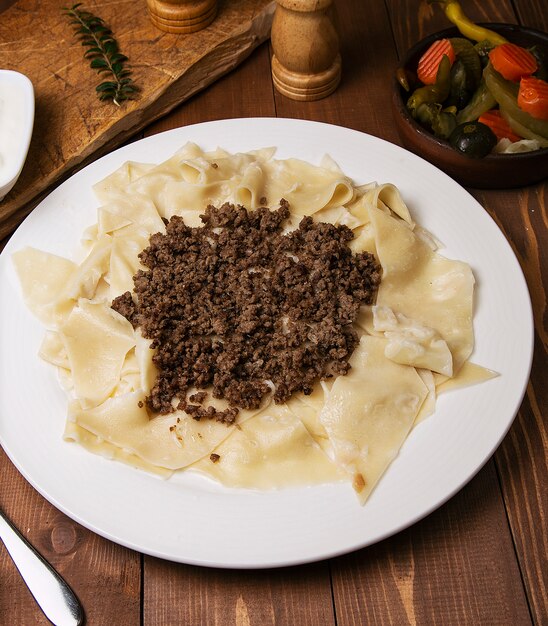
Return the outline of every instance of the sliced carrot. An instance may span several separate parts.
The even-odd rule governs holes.
[[[505,79],[518,82],[522,77],[532,75],[537,69],[537,62],[534,56],[530,52],[523,48],[514,44],[506,43],[495,47],[489,54],[489,58],[494,69],[502,75]]]
[[[520,82],[520,86],[517,99],[518,106],[533,117],[543,120],[548,120],[548,83],[540,79],[533,77],[523,77]]]
[[[420,58],[417,70],[417,75],[420,81],[427,86],[436,82],[436,77],[439,66],[444,55],[448,56],[451,66],[455,60],[455,53],[449,39],[442,39],[434,42]]]
[[[496,109],[492,109],[482,114],[478,119],[478,122],[485,124],[491,129],[496,136],[498,140],[506,138],[513,142],[519,141],[522,138],[513,131],[508,123],[501,115],[500,111]]]

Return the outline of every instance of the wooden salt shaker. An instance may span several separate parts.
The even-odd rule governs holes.
[[[209,25],[216,16],[217,6],[217,0],[147,0],[148,9],[152,23],[158,28],[166,32],[182,34],[191,33],[202,29]]]
[[[339,52],[339,40],[335,25],[335,13],[333,0],[278,0],[272,27],[271,40],[274,53],[272,60],[272,73],[274,85],[279,92],[293,100],[308,101],[324,98],[333,92],[339,84],[341,75],[341,58]]]

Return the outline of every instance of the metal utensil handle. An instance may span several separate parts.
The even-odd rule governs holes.
[[[45,615],[56,626],[78,626],[83,623],[84,615],[83,610],[77,598],[69,586],[52,566],[48,563],[20,533],[0,509],[0,536],[16,566],[32,594]]]

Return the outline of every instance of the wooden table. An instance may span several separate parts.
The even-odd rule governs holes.
[[[505,233],[521,264],[530,289],[535,315],[535,358],[526,396],[511,430],[491,460],[463,490],[430,516],[390,539],[346,556],[301,567],[256,571],[226,571],[176,564],[139,554],[102,539],[61,514],[29,486],[0,450],[0,505],[35,546],[71,584],[84,605],[88,624],[121,626],[139,624],[294,625],[434,624],[515,625],[548,623],[547,452],[547,431],[543,416],[548,394],[546,383],[546,299],[548,234],[546,208],[547,184],[506,191],[471,191]],[[338,0],[344,73],[340,88],[327,99],[312,103],[296,103],[274,93],[270,76],[271,49],[265,44],[236,70],[145,131],[148,135],[183,125],[215,119],[249,116],[276,116],[316,120],[347,126],[398,143],[389,108],[389,80],[401,54],[418,38],[448,25],[440,9],[429,7],[425,2]],[[0,551],[0,624],[19,626],[49,623],[37,607],[3,547]],[[502,0],[494,4],[468,0],[462,3],[472,18],[481,21],[516,22],[548,31],[548,17],[545,0]]]

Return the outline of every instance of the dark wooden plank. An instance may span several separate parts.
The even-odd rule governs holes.
[[[147,127],[143,136],[148,136],[170,129],[203,122],[241,117],[272,117],[276,115],[273,103],[273,87],[269,78],[270,74],[268,48],[269,44],[265,43],[258,48],[252,56],[240,67],[208,88],[202,93],[195,96],[168,115]],[[222,137],[219,137],[219,145],[222,146]]]
[[[530,2],[530,0],[512,0],[519,18],[519,23],[523,25],[536,28],[545,32],[548,32],[548,12],[546,2],[542,1],[538,2]]]
[[[547,508],[548,479],[546,445],[548,434],[543,414],[545,415],[548,402],[545,383],[546,377],[546,367],[538,362],[546,358],[546,353],[537,341],[537,354],[534,371],[526,396],[513,427],[496,454],[496,459],[501,478],[504,496],[514,540],[535,624],[540,625],[548,623],[548,556],[547,535],[548,519]]]
[[[446,626],[458,626],[491,624],[499,626],[524,626],[531,623],[530,617],[513,550],[495,470],[492,461],[461,492],[440,509],[411,528],[379,544],[333,561],[332,572],[338,626],[373,624],[377,626],[442,624]]]
[[[0,448],[0,474],[2,478],[1,506],[20,531],[59,572],[73,588],[84,608],[88,624],[103,624],[114,623],[118,626],[133,626],[139,622],[140,606],[140,555],[110,542],[87,530],[67,517],[44,500],[23,478]],[[26,587],[3,545],[0,542],[0,624],[11,625],[49,624]]]
[[[328,567],[327,563],[284,570],[271,570],[256,572],[213,570],[174,564],[145,556],[144,583],[144,624],[214,624],[246,626],[252,624],[270,625],[301,624],[326,626],[334,623],[334,618]],[[179,126],[212,120],[246,116],[275,116],[268,47],[263,45],[240,68],[147,129],[147,135]],[[222,136],[218,144],[222,146]]]
[[[340,34],[342,63],[343,63],[341,83],[335,92],[325,99],[313,102],[296,102],[285,97],[276,92],[276,108],[278,116],[323,121],[351,128],[375,135],[397,143],[397,134],[393,124],[390,109],[390,78],[397,64],[390,26],[383,2],[343,2],[335,3],[337,11]]]
[[[145,593],[144,604],[145,626],[160,624],[190,624],[194,626],[216,624],[224,626],[272,625],[281,626],[287,625],[328,626],[335,623],[332,604],[328,565],[324,563],[287,569],[252,571],[230,571],[201,568],[170,563],[147,557],[145,564]]]
[[[544,418],[548,404],[548,389],[546,385],[546,354],[548,343],[546,296],[548,285],[548,232],[546,228],[546,202],[548,182],[515,192],[474,192],[478,199],[489,212],[510,241],[523,270],[530,290],[535,324],[535,351],[531,375],[525,398],[513,426],[495,456],[500,477],[508,515],[532,613],[536,624],[548,622],[548,556],[546,531],[548,520],[546,495],[548,491],[548,472],[547,453],[548,429]]]

